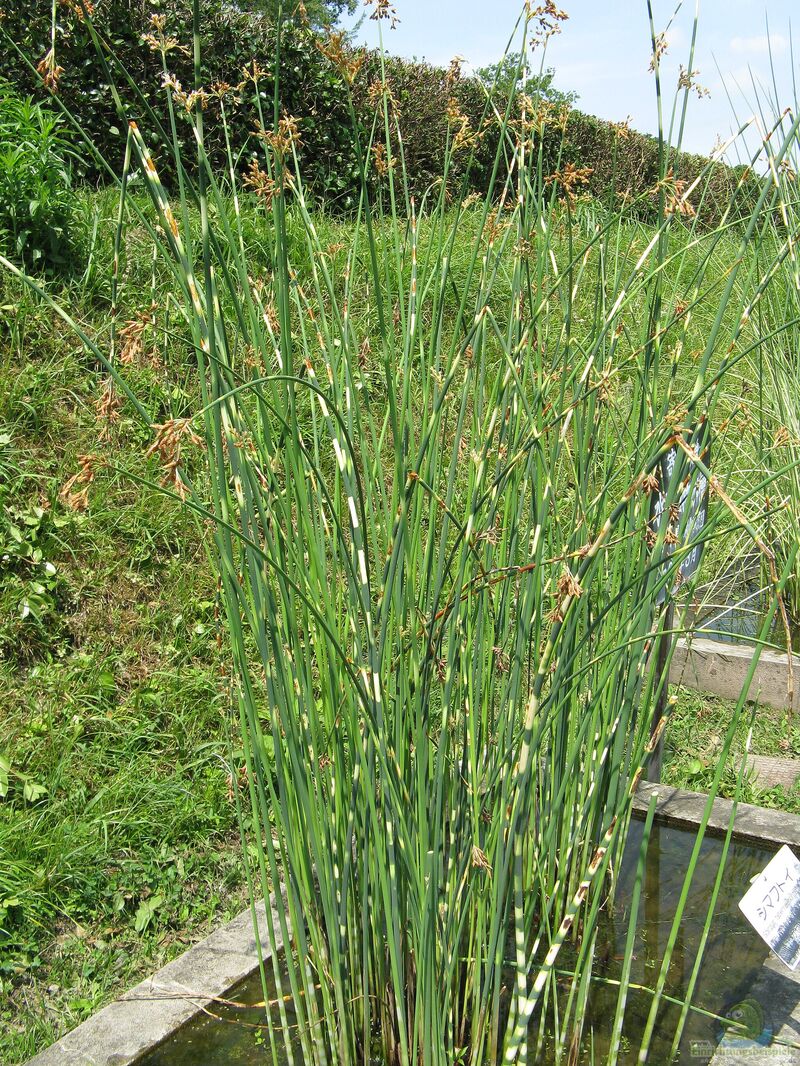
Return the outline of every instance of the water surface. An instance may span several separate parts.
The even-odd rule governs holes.
[[[769,1004],[753,1004],[750,990],[768,952],[764,944],[742,917],[737,907],[753,876],[766,866],[771,853],[735,842],[731,846],[693,1003],[720,1017],[741,1009],[769,1024]],[[212,1004],[213,1017],[202,1014],[141,1061],[140,1066],[259,1066],[272,1062],[263,1006],[241,1009]],[[653,826],[631,976],[631,983],[651,988],[656,981],[695,839],[693,832]],[[602,980],[613,981],[619,974],[630,915],[630,904],[642,831],[641,823],[633,820],[619,878],[615,904],[605,918],[601,956],[585,1022],[586,1046],[593,1044],[595,1064],[605,1062],[618,989]],[[708,836],[703,842],[699,863],[690,889],[668,975],[666,994],[680,999],[684,995],[692,971],[721,854],[721,842]],[[677,1062],[701,1066],[708,1061],[724,1032],[716,1021],[690,1012]],[[649,993],[631,989],[628,998],[621,1063],[637,1062],[635,1051],[652,1003]],[[664,1002],[661,1006],[649,1061],[657,1066],[666,1066],[681,1008]],[[256,975],[230,993],[230,1000],[252,1004],[264,1000],[260,977]],[[268,989],[268,998],[275,998],[274,985]],[[273,1008],[273,1018],[278,1023],[278,1011]],[[289,1024],[295,1021],[289,1009]]]

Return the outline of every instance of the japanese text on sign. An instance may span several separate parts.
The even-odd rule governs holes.
[[[784,845],[763,871],[754,881],[739,904],[742,913],[779,958],[794,971],[800,964],[800,863],[788,846]]]

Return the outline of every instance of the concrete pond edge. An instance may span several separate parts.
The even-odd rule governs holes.
[[[733,701],[737,701],[746,683],[755,648],[753,643],[714,640],[696,636],[676,641],[668,677],[672,684],[678,684],[702,693],[715,695]],[[790,662],[788,654],[771,648],[764,648],[761,652],[747,696],[751,700],[775,708],[800,712],[800,656],[793,655]]]
[[[216,998],[224,997],[236,986],[255,972],[259,965],[253,910],[250,906],[236,917],[85,1021],[58,1041],[29,1060],[26,1066],[131,1066],[157,1047],[195,1017]],[[273,894],[268,915],[263,900],[255,909],[264,960],[271,958],[269,921],[274,929],[277,951],[282,947],[281,928]]]
[[[732,836],[733,840],[776,851],[784,844],[800,851],[800,816],[741,802],[737,802]],[[702,819],[708,800],[708,794],[689,791],[658,783],[640,782],[633,803],[633,817],[643,818],[647,812],[651,798],[655,794],[657,798],[654,820],[658,823],[688,830],[697,829]],[[722,836],[727,833],[734,801],[722,798],[714,798],[706,831],[707,835]]]
[[[258,969],[258,954],[252,911],[249,907],[226,924],[28,1061],[27,1066],[132,1066],[197,1016],[216,997],[226,997],[232,989]],[[777,850],[783,843],[800,850],[800,816],[738,803],[733,834],[734,839]],[[655,817],[657,822],[687,829],[698,827],[709,797],[664,785],[642,782],[633,801],[633,816],[642,818],[654,793],[658,796]],[[270,897],[269,913],[262,902],[256,909],[264,959],[271,958],[268,920],[272,923],[277,950],[283,946],[274,896]],[[707,830],[712,835],[724,834],[728,829],[732,800],[714,799]]]

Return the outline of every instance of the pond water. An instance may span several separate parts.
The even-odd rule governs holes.
[[[766,865],[771,853],[732,842],[694,998],[695,1005],[722,1017],[737,1009],[770,1025],[769,1006],[752,1001],[751,989],[768,949],[742,917],[737,906],[752,877]],[[235,1008],[214,1004],[214,1017],[200,1015],[140,1062],[140,1066],[261,1066],[271,1061],[263,1007]],[[631,978],[632,983],[652,988],[658,973],[695,838],[692,833],[672,828],[653,826]],[[721,841],[707,836],[696,869],[672,959],[665,994],[681,998],[691,974],[721,853]],[[606,922],[606,942],[599,951],[606,961],[595,969],[600,977],[612,980],[618,974],[629,921],[629,907],[642,831],[641,823],[633,820],[620,873],[615,905]],[[585,1031],[594,1046],[594,1063],[604,1063],[617,996],[617,987],[597,981],[590,1000]],[[677,1062],[701,1065],[707,1062],[724,1034],[715,1020],[691,1012],[687,1022]],[[650,994],[630,989],[622,1045],[631,1049],[619,1059],[626,1064],[636,1062],[635,1050],[652,1002]],[[662,1066],[669,1062],[669,1052],[681,1008],[663,1001],[648,1061]],[[257,974],[230,993],[230,1000],[252,1004],[264,1000],[260,979]]]
[[[696,589],[693,598],[696,605],[687,618],[687,623],[697,635],[717,640],[752,644],[759,638],[773,595],[772,587],[765,584],[759,561],[756,557],[746,557],[743,561]],[[787,636],[780,614],[777,610],[765,639],[780,650],[786,650]],[[800,619],[790,618],[790,636],[793,650],[800,653]]]
[[[758,639],[766,616],[766,609],[763,594],[760,589],[757,593],[745,594],[735,602],[712,608],[706,607],[694,624],[696,635],[722,641],[752,643]],[[766,635],[766,642],[786,651],[786,633],[780,616],[777,612]],[[790,627],[791,644],[795,652],[800,651],[800,627],[793,623]]]
[[[693,1000],[693,1005],[723,1018],[744,1004],[746,1013],[762,1012],[765,1025],[769,1026],[768,1005],[751,1002],[751,989],[769,950],[743,917],[737,906],[753,877],[768,863],[771,852],[732,842]],[[658,975],[694,842],[694,833],[654,825],[650,841],[631,978],[632,984],[652,987]],[[706,835],[689,892],[664,991],[665,995],[680,999],[685,995],[696,957],[721,854],[722,841]],[[633,820],[619,879],[616,905],[609,920],[608,951],[611,956],[605,976],[612,979],[619,971],[630,915],[629,903],[636,872],[637,852],[642,836],[642,823]],[[707,1063],[724,1034],[719,1022],[692,1010],[686,1022],[677,1063]],[[615,987],[597,983],[590,1001],[586,1024],[593,1034],[595,1062],[604,1063],[618,993]],[[651,1007],[651,994],[630,988],[623,1033],[632,1050],[619,1061],[633,1064],[637,1058],[635,1051]],[[682,1008],[662,1000],[648,1061],[660,1065],[670,1063],[669,1052]]]

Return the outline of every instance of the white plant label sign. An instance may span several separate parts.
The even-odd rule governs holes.
[[[788,846],[784,845],[752,883],[739,905],[743,914],[776,955],[793,971],[800,965],[800,863]]]

